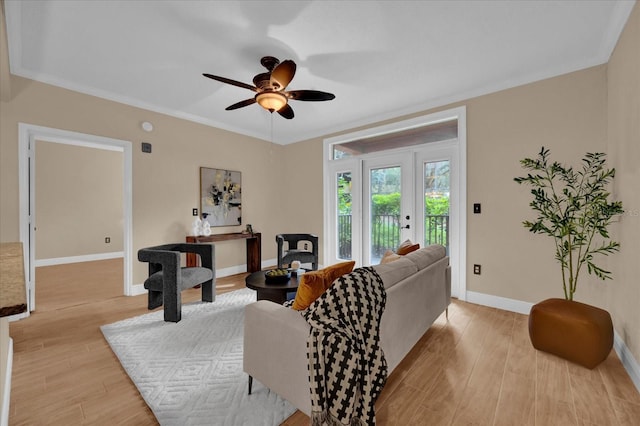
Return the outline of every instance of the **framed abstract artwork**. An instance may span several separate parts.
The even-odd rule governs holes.
[[[211,226],[229,226],[241,224],[241,172],[214,168],[200,167],[200,209],[203,221],[208,221]]]

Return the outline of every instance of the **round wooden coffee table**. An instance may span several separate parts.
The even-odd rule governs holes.
[[[257,300],[268,300],[282,305],[287,299],[287,293],[296,291],[298,287],[298,277],[293,275],[291,277],[288,282],[282,283],[266,283],[265,272],[267,271],[256,271],[245,278],[246,287],[257,291]]]

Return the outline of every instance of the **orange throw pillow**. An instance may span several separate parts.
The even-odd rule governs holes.
[[[312,271],[304,273],[299,283],[298,287],[292,308],[295,310],[302,310],[306,309],[319,297],[327,290],[334,280],[352,271],[356,261],[348,261],[339,263],[317,271]]]
[[[334,281],[338,278],[353,271],[355,265],[355,261],[346,261],[328,267],[324,269],[325,285],[325,290],[329,288]]]
[[[411,242],[412,241],[408,239],[402,243],[395,252],[399,255],[405,255],[419,249],[420,247],[419,243],[414,244]]]
[[[298,286],[298,287],[292,308],[295,310],[303,310],[308,308],[312,302],[316,300],[325,291],[324,284],[324,275],[322,271],[317,271],[307,272],[303,274]]]

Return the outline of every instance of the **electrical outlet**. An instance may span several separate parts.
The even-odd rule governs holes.
[[[481,275],[481,265],[477,264],[474,264],[473,267],[473,273],[477,275]]]
[[[197,208],[193,208],[192,211],[192,215],[194,216],[198,216],[198,210]]]
[[[474,203],[473,206],[473,210],[474,214],[480,214],[481,212],[481,204],[479,203]]]
[[[105,243],[110,243],[110,237],[105,237]]]

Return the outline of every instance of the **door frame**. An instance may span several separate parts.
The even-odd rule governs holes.
[[[407,129],[425,126],[448,120],[456,119],[458,124],[458,137],[451,145],[454,160],[458,167],[458,196],[456,201],[457,209],[458,234],[456,238],[457,248],[457,262],[452,263],[452,295],[463,301],[467,300],[466,280],[467,200],[467,173],[466,106],[458,107],[397,122],[324,139],[323,144],[323,181],[324,225],[323,235],[324,241],[329,242],[334,239],[330,232],[333,214],[336,212],[331,211],[332,200],[330,190],[333,177],[331,163],[344,162],[345,166],[355,159],[349,158],[338,160],[332,160],[332,145],[344,143],[363,138],[401,131]],[[323,259],[332,259],[331,252],[332,244],[324,244],[323,253]],[[353,215],[363,213],[354,211]]]
[[[128,141],[40,126],[24,123],[18,123],[19,144],[18,163],[19,185],[19,230],[20,240],[23,244],[27,290],[27,296],[28,313],[35,309],[35,235],[33,226],[35,215],[35,195],[34,191],[35,181],[35,141],[40,140],[48,142],[66,144],[92,148],[121,151],[123,155],[123,229],[124,277],[123,295],[133,295],[132,282],[132,208],[133,204],[132,183],[132,143]]]

